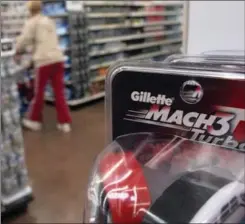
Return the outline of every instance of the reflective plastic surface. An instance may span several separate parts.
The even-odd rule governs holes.
[[[209,144],[192,141],[176,136],[148,133],[136,133],[119,137],[106,148],[98,157],[95,162],[88,187],[86,208],[84,216],[84,222],[95,223],[172,223],[180,222],[183,223],[227,223],[231,222],[240,223],[245,216],[243,207],[245,203],[244,198],[245,191],[244,184],[244,169],[245,153],[234,151]]]
[[[245,73],[245,57],[244,52],[236,55],[235,56],[236,52],[232,52],[234,53],[230,55],[220,55],[223,53],[218,51],[216,55],[213,51],[213,53],[210,52],[210,56],[208,53],[200,55],[180,55],[182,54],[169,56],[164,62],[169,64],[177,68],[185,68],[202,70],[211,71],[238,72]]]

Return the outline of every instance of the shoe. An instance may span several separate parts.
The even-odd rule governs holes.
[[[71,131],[71,127],[70,124],[66,123],[62,124],[58,124],[57,126],[58,130],[63,131],[65,133],[69,133]]]
[[[25,128],[35,131],[37,131],[41,130],[42,126],[43,125],[39,122],[34,121],[27,119],[23,119],[22,123]]]

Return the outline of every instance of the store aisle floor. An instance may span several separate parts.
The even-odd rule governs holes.
[[[87,183],[89,171],[92,165],[93,160],[98,153],[103,149],[105,136],[104,115],[104,103],[100,102],[73,112],[72,111],[73,123],[73,129],[71,133],[67,134],[60,133],[56,128],[55,110],[52,106],[45,109],[45,126],[43,131],[34,133],[25,130],[24,134],[26,153],[26,157],[29,173],[32,183],[35,200],[29,205],[28,212],[11,221],[11,223],[82,223],[83,203],[85,199],[85,191]]]

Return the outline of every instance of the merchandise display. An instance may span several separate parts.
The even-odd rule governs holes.
[[[33,71],[27,68],[22,70],[21,74],[19,74],[19,78],[17,83],[19,95],[20,101],[20,113],[21,117],[23,117],[27,111],[34,95],[34,82]]]
[[[1,113],[1,196],[1,205],[2,213],[7,213],[20,207],[27,206],[32,197],[32,190],[29,184],[27,168],[26,167],[24,155],[24,146],[20,121],[20,106],[18,88],[16,82],[16,77],[23,72],[22,67],[15,64],[13,60],[13,53],[11,56],[11,47],[13,50],[13,44],[12,40],[6,39],[2,39],[1,43],[1,104],[2,108]]]
[[[157,60],[163,60],[167,55],[180,52],[182,45],[182,24],[183,2],[179,1],[170,2],[140,1],[83,1],[83,10],[74,11],[67,8],[63,1],[59,0],[59,4],[51,1],[44,1],[46,5],[45,13],[52,16],[56,19],[62,16],[62,21],[67,20],[66,17],[70,17],[67,23],[58,22],[59,32],[62,36],[61,42],[62,48],[72,52],[65,59],[71,63],[71,69],[69,64],[65,75],[66,91],[65,91],[69,106],[74,106],[104,97],[104,82],[108,67],[118,60],[151,58]],[[53,95],[50,87],[47,87],[46,99],[53,102]],[[70,45],[67,45],[68,41],[68,36],[64,37],[63,33],[67,33],[64,27],[73,26],[69,34]],[[56,7],[59,7],[58,14],[54,13]],[[53,6],[55,3],[59,6]],[[79,49],[81,53],[78,55]]]
[[[12,56],[14,52],[15,47],[11,44],[15,39],[20,34],[25,22],[29,15],[26,5],[26,1],[1,1],[1,40],[8,39],[10,38],[12,40],[10,44],[11,49],[6,49],[7,54]],[[31,61],[30,55],[26,54],[22,56],[22,61],[26,63],[26,69],[23,68],[20,73],[16,78],[18,89],[20,96],[20,109],[21,117],[26,112],[33,96],[34,88],[34,73],[32,69],[27,69],[28,65]],[[15,62],[10,67],[16,68]],[[2,47],[7,47],[7,42],[6,44]],[[6,55],[6,53],[3,54]]]
[[[101,82],[105,80],[105,76],[107,72],[107,68],[117,60],[128,59],[145,59],[149,58],[161,60],[170,54],[180,52],[182,44],[182,38],[181,21],[183,10],[183,2],[179,1],[135,1],[85,1],[84,5],[88,19],[89,41],[90,49],[89,53],[90,59],[90,74],[93,78],[93,82]]]
[[[44,3],[43,8],[43,13],[49,16],[58,16],[66,14],[66,12],[65,1],[46,1],[44,0],[43,3]]]
[[[71,11],[67,8],[66,1],[62,0],[56,1],[47,1],[43,0],[44,8],[43,13],[49,16],[55,20],[57,29],[57,33],[59,36],[60,47],[64,50],[65,54],[65,67],[64,82],[66,86],[65,89],[65,97],[69,105],[71,106],[78,100],[85,98],[86,95],[90,95],[89,90],[89,82],[88,59],[87,32],[86,27],[86,18],[85,14],[81,11]],[[46,89],[46,100],[52,102],[54,97],[52,89],[49,84]]]
[[[143,61],[131,61],[119,62],[110,69],[108,74],[106,90],[108,146],[98,156],[94,164],[89,182],[84,217],[84,222],[95,223],[116,223],[120,222],[127,223],[244,223],[245,219],[245,119],[245,105],[244,52],[242,56],[208,52],[202,55],[195,56],[175,55],[168,58],[163,62]]]
[[[105,79],[108,67],[118,60],[131,59],[145,59],[162,60],[167,56],[173,53],[181,52],[183,35],[182,36],[183,1],[136,1],[132,0],[128,1],[80,1],[81,8],[78,11],[76,8],[71,10],[68,6],[70,2],[63,0],[52,1],[48,0],[43,0],[43,13],[55,20],[61,48],[62,48],[65,54],[65,70],[64,80],[66,87],[65,93],[68,105],[73,106],[85,103],[98,98],[104,97]],[[11,29],[5,24],[6,29],[3,29],[4,35],[8,37],[15,37],[19,33],[28,14],[26,8],[25,1],[10,1],[14,3],[5,3],[4,16],[10,20],[5,19],[4,23],[14,19],[13,15],[13,11],[18,8],[18,12],[22,9],[21,19],[16,17],[13,23],[19,30],[14,35],[10,36],[9,33]],[[54,98],[52,89],[49,85],[46,89],[45,97],[47,101],[53,102]]]
[[[25,5],[26,1],[1,1],[1,38],[14,38],[18,35],[19,35],[26,19],[27,19],[29,14]]]
[[[208,21],[215,21],[203,3],[194,4],[189,1],[131,0],[1,0],[1,67],[1,139],[0,143],[1,157],[1,214],[3,223],[129,223],[142,224],[165,223],[211,223],[215,224],[230,223],[245,224],[245,52],[240,42],[241,11],[233,10],[237,15],[230,17],[230,23],[219,25],[216,30],[210,28],[205,41],[197,41],[204,35],[199,35]],[[232,38],[225,50],[211,41],[220,35],[222,30],[230,27],[232,23]],[[230,8],[242,9],[233,3],[213,5],[210,10],[217,13],[217,18]]]
[[[66,7],[66,12],[60,9],[57,15],[52,11],[57,7],[52,6],[53,1],[44,1],[48,10],[48,14],[56,19],[60,17],[64,20],[68,15],[69,19],[68,26],[72,26],[69,33],[70,45],[66,45],[69,41],[62,36],[61,43],[62,47],[72,53],[65,57],[71,64],[71,69],[67,68],[68,70],[65,75],[66,91],[66,97],[69,106],[74,106],[104,97],[104,82],[108,67],[117,60],[132,59],[140,59],[149,58],[157,60],[161,60],[170,54],[180,52],[182,45],[182,18],[183,4],[181,1],[169,2],[162,2],[158,3],[154,1],[83,1],[81,10],[76,11],[68,9],[68,7],[59,0],[59,8]],[[53,101],[53,95],[49,87],[45,98],[49,101]],[[59,21],[60,33],[66,33],[65,29],[66,25],[62,25]],[[77,54],[79,50],[81,53]]]

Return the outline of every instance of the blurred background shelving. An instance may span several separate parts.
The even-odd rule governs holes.
[[[98,82],[103,84],[106,77],[108,67],[118,60],[131,59],[143,59],[162,60],[170,54],[181,52],[183,45],[183,35],[182,31],[184,7],[184,1],[84,1],[84,9],[88,19],[89,45],[89,62],[90,78],[92,85],[99,86]]]
[[[6,38],[1,40],[1,74],[0,72],[1,80],[1,140],[0,142],[1,158],[1,215],[3,216],[19,208],[27,208],[29,203],[32,199],[32,188],[30,184],[27,167],[25,161],[25,153],[20,116],[21,112],[20,103],[16,78],[23,73],[22,66],[16,64],[13,59],[14,52],[13,41]]]
[[[104,96],[105,80],[108,68],[114,63],[119,60],[132,59],[137,59],[162,60],[170,54],[181,52],[183,49],[183,24],[185,20],[185,11],[184,9],[185,1],[155,1],[151,0],[139,1],[135,0],[123,1],[76,1],[54,0],[43,0],[43,13],[53,18],[56,24],[60,42],[60,46],[63,50],[65,55],[65,72],[64,76],[65,90],[65,96],[67,101],[70,106],[78,105]],[[12,22],[3,20],[5,29],[1,30],[4,36],[15,38],[19,33],[24,22],[28,15],[24,1],[18,1],[19,6],[18,10],[22,12],[14,22],[10,12],[5,10],[3,15],[7,18],[10,17]],[[54,98],[51,86],[47,86],[45,96],[47,101],[53,102]],[[9,23],[15,24],[10,27],[7,24]]]

